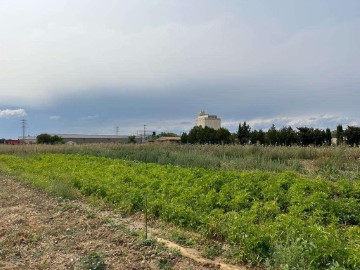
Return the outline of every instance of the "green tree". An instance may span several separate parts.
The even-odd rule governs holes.
[[[326,132],[320,129],[316,129],[307,127],[299,127],[297,128],[299,131],[299,138],[300,144],[304,146],[313,145],[320,146],[324,144],[326,137]]]
[[[258,132],[258,143],[264,145],[265,143],[266,136],[265,138],[265,136],[266,134],[261,128]]]
[[[201,143],[209,143],[211,144],[218,143],[216,134],[216,130],[212,128],[206,127],[202,129],[201,136]]]
[[[275,145],[279,143],[278,138],[279,137],[278,132],[274,124],[272,124],[272,125],[268,131],[266,133],[266,143],[270,145]]]
[[[239,143],[243,145],[249,143],[251,137],[250,134],[251,130],[250,126],[246,124],[246,121],[242,124],[242,126],[240,122],[237,135],[238,137]]]
[[[250,140],[252,144],[265,144],[265,132],[264,132],[260,129],[261,130],[256,130],[252,131],[250,136]]]
[[[313,129],[313,144],[317,146],[319,146],[323,145],[325,141],[325,137],[326,135],[325,131],[324,131],[320,129]]]
[[[129,136],[128,139],[128,143],[130,143],[134,144],[138,141],[136,141],[136,137],[134,136]]]
[[[250,137],[251,144],[256,144],[258,141],[258,132],[257,130],[253,130],[252,132],[251,130]]]
[[[186,132],[183,132],[181,136],[181,143],[185,144],[188,143],[188,136]]]
[[[223,143],[224,144],[231,143],[232,139],[231,138],[231,134],[228,130],[224,128],[220,128],[219,130],[216,130],[212,128],[206,127],[204,128],[200,126],[194,126],[196,127],[192,128],[187,136],[187,142],[193,144],[197,143],[200,144],[204,144],[208,143],[213,144]],[[183,141],[185,141],[185,136],[183,133],[182,139],[183,137]]]
[[[235,133],[231,133],[231,143],[237,143],[238,141],[237,132],[233,132]]]
[[[314,143],[314,130],[313,128],[305,127],[297,127],[297,128],[299,131],[299,141],[302,146],[306,146],[310,145]]]
[[[342,125],[339,124],[337,127],[336,131],[337,145],[341,145],[343,142],[343,137],[344,133]]]
[[[354,145],[358,146],[360,142],[360,128],[358,127],[352,126],[348,126],[346,130],[344,131],[344,135],[346,139],[346,141],[349,145],[354,146]]]
[[[224,128],[221,128],[216,131],[216,142],[220,144],[227,144],[231,143],[231,134],[228,129]]]
[[[331,132],[329,128],[327,128],[325,132],[325,140],[327,145],[330,146],[332,142],[332,136]]]
[[[199,142],[201,135],[200,135],[202,127],[197,126],[193,127],[189,132],[188,137],[188,142],[192,144],[199,143]]]
[[[283,127],[278,133],[278,142],[279,144],[288,146],[299,143],[298,142],[298,135],[296,131],[291,128],[293,127],[289,126],[287,127]]]
[[[37,143],[40,144],[59,144],[63,143],[63,139],[59,136],[55,135],[54,136],[44,133],[37,136]]]
[[[61,137],[57,135],[53,135],[52,137],[51,135],[51,144],[60,144],[64,143],[62,138]]]

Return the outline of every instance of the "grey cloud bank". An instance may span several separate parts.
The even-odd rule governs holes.
[[[181,1],[107,1],[106,5],[100,1],[37,1],[25,2],[15,1],[0,1],[0,108],[26,108],[34,133],[42,129],[67,129],[81,132],[112,131],[114,125],[121,125],[122,131],[128,133],[144,123],[154,123],[157,129],[172,128],[179,130],[188,129],[193,124],[184,124],[192,121],[199,109],[205,109],[226,119],[254,121],[254,125],[268,124],[269,120],[280,124],[315,117],[318,121],[304,123],[314,124],[359,121],[360,81],[360,26],[360,1],[302,1],[290,4],[286,1]],[[9,134],[18,134],[13,125]],[[328,118],[323,115],[333,115],[335,120]]]

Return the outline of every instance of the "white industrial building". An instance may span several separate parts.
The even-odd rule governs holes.
[[[204,128],[207,127],[217,130],[221,128],[221,119],[219,118],[215,115],[210,115],[206,113],[204,112],[206,111],[201,111],[198,116],[197,120],[196,121],[196,126],[200,126]]]

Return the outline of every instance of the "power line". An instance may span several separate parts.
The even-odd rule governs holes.
[[[21,120],[22,136],[22,140],[24,144],[25,142],[25,136],[27,125],[27,120],[23,119]]]

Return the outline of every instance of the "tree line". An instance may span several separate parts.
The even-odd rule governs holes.
[[[329,128],[323,129],[308,127],[298,127],[295,129],[290,126],[285,126],[278,130],[273,124],[266,132],[261,129],[257,130],[251,130],[251,127],[245,122],[239,124],[238,131],[235,133],[231,133],[227,128],[221,128],[217,130],[207,127],[196,126],[191,129],[189,133],[183,133],[181,137],[181,143],[200,144],[232,144],[237,143],[242,145],[253,144],[280,146],[288,146],[295,145],[308,146],[312,145],[317,146],[327,145],[329,146],[333,144],[333,138],[336,138],[336,145],[345,144],[353,146],[359,146],[360,142],[360,127],[353,126],[349,126],[344,130],[342,125],[338,125],[336,130],[332,132]]]

